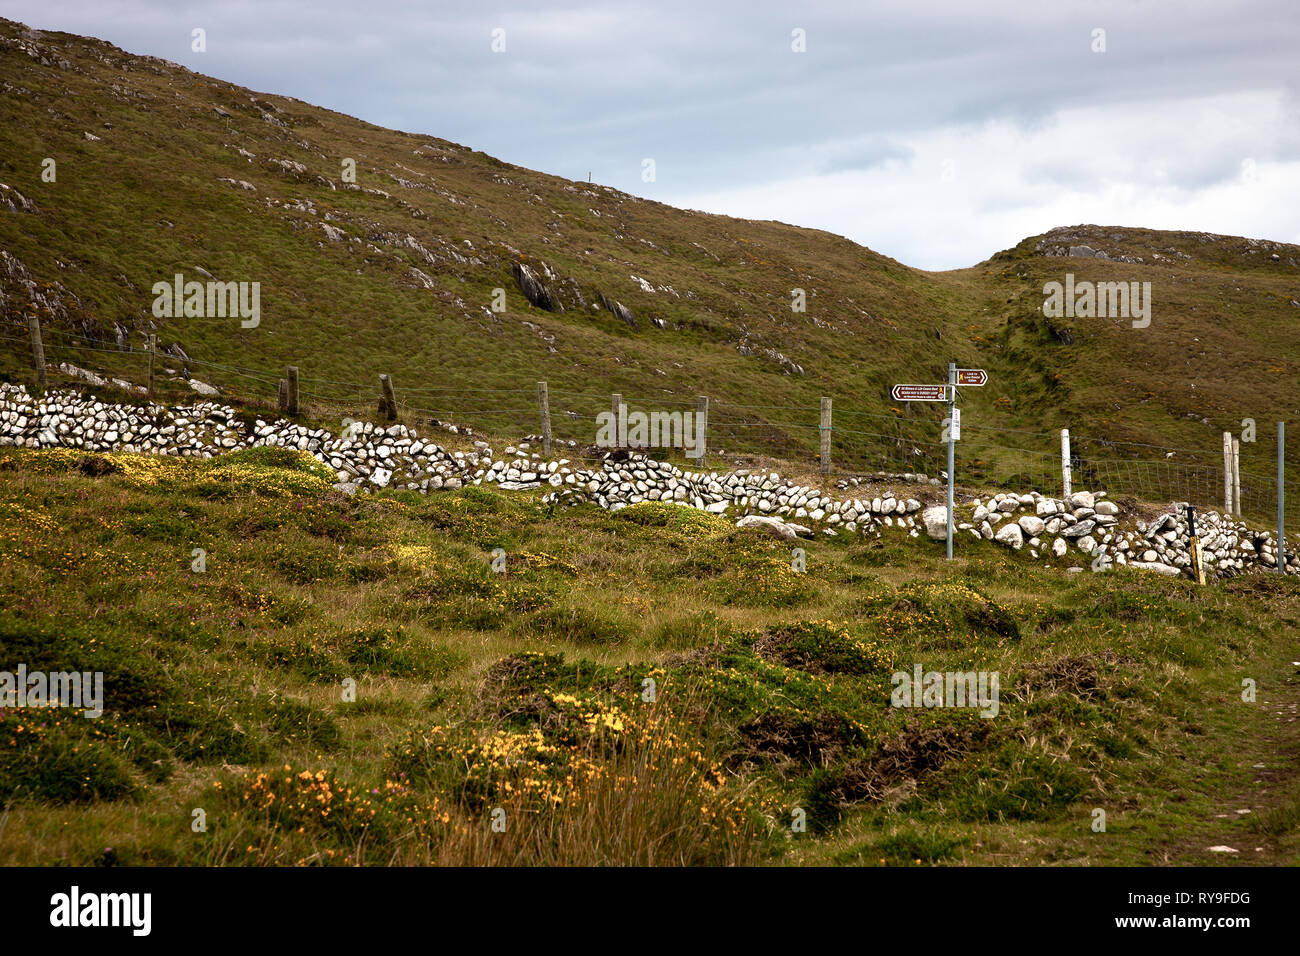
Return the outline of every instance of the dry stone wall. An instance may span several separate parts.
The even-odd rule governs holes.
[[[736,519],[739,526],[759,528],[787,540],[846,532],[878,536],[890,532],[941,539],[946,535],[946,506],[924,504],[920,498],[886,491],[862,497],[835,496],[822,489],[785,480],[775,472],[689,470],[635,454],[613,453],[593,465],[577,465],[565,458],[544,460],[524,441],[497,457],[488,443],[478,439],[470,452],[451,452],[400,424],[385,427],[359,422],[338,433],[281,420],[244,420],[235,408],[208,400],[185,406],[112,404],[68,390],[51,390],[37,398],[20,385],[0,384],[0,446],[31,448],[58,447],[204,458],[243,448],[284,447],[306,451],[336,471],[338,490],[351,494],[384,488],[433,491],[480,483],[508,490],[547,489],[543,500],[563,505],[590,502],[612,511],[643,501],[669,501]],[[1125,565],[1171,575],[1189,573],[1188,528],[1179,503],[1152,521],[1127,516],[1102,492],[1078,491],[1065,500],[1033,492],[974,498],[958,505],[956,533],[1027,553],[1033,558],[1075,571]],[[1244,522],[1213,512],[1201,512],[1197,520],[1209,574],[1221,577],[1277,567],[1277,547],[1271,532],[1251,530]],[[838,492],[857,491],[881,482],[917,486],[916,495],[937,496],[938,479],[908,473],[839,479]],[[1293,558],[1286,570],[1297,573]]]

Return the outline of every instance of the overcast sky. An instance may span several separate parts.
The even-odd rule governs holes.
[[[1090,223],[1202,230],[1300,243],[1300,4],[1295,0],[983,0],[939,0],[800,2],[678,0],[590,3],[537,0],[410,3],[344,0],[209,3],[169,0],[4,0],[3,15],[39,28],[86,34],[260,91],[290,95],[389,127],[439,136],[547,173],[602,183],[677,206],[827,229],[914,266],[937,269],[967,266],[1052,226]],[[206,30],[206,53],[190,49],[195,27]],[[654,161],[654,182],[643,181],[646,159]]]

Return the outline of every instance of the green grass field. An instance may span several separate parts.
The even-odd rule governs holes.
[[[106,712],[97,720],[43,707],[4,711],[0,724],[0,862],[7,864],[710,864],[788,865],[1295,863],[1299,858],[1296,640],[1300,599],[1295,580],[1256,574],[1209,587],[1128,570],[1067,575],[991,545],[963,542],[952,566],[927,539],[838,537],[807,543],[806,572],[794,571],[790,546],[698,511],[653,502],[610,514],[589,506],[554,512],[531,496],[482,490],[351,498],[335,493],[312,459],[265,448],[207,462],[10,449],[0,457],[0,669],[102,671]],[[968,709],[891,707],[891,673],[923,670],[998,672],[1001,691],[995,718]],[[1255,702],[1243,702],[1243,679],[1257,685]]]

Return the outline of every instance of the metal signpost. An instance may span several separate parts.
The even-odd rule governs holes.
[[[952,428],[953,412],[955,406],[957,371],[955,363],[949,363],[948,435],[947,460],[947,503],[946,560],[951,561],[953,556],[955,459],[955,439]]]
[[[948,402],[948,417],[946,423],[947,447],[947,509],[946,558],[951,561],[953,554],[955,460],[955,442],[960,440],[960,409],[955,405],[958,385],[981,387],[987,383],[988,375],[984,369],[958,369],[955,363],[949,363],[949,380],[947,384],[896,384],[891,390],[892,400],[905,402],[912,401]]]
[[[1275,563],[1276,569],[1280,572],[1285,573],[1286,564],[1284,526],[1284,501],[1285,495],[1284,478],[1285,422],[1278,421],[1277,464],[1277,558]]]

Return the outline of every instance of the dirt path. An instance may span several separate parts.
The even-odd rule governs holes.
[[[1293,667],[1289,661],[1284,662],[1283,680],[1270,682],[1259,691],[1256,704],[1259,712],[1250,723],[1255,732],[1242,736],[1237,759],[1242,772],[1242,785],[1226,792],[1219,809],[1193,839],[1185,840],[1170,851],[1170,864],[1228,865],[1300,865],[1300,668]],[[1232,847],[1237,853],[1210,851],[1215,846]]]

